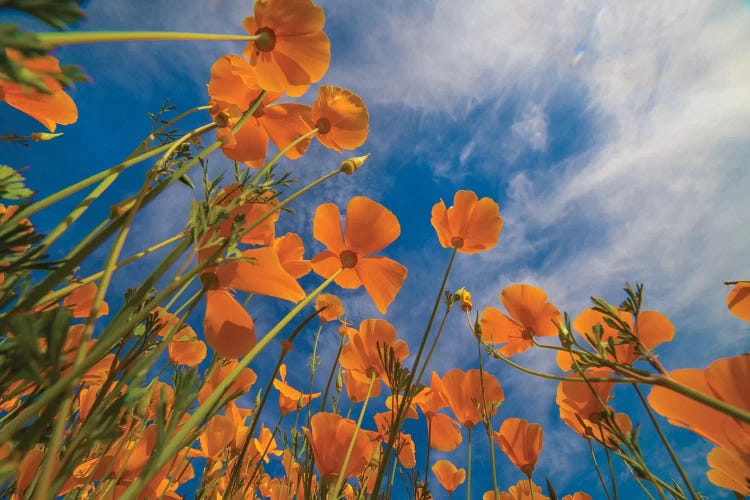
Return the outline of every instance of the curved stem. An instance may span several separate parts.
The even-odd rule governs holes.
[[[468,445],[467,482],[466,499],[471,500],[471,490],[472,468],[472,429],[470,426],[468,429]]]
[[[370,381],[368,389],[357,423],[348,448],[334,488],[329,491],[328,499],[336,499],[343,484],[348,463],[356,443],[356,438],[362,423],[368,403],[374,383],[376,379],[376,375],[374,371],[370,375]]]
[[[587,443],[589,447],[593,463],[600,483],[603,489],[608,500],[612,500],[610,494],[606,486],[606,483],[595,455],[595,453],[591,439],[586,439]]]
[[[340,344],[327,381],[325,391],[324,390],[320,411],[324,413],[327,403],[327,399],[332,381],[337,369],[340,356],[343,349],[344,341],[344,336],[340,336]]]
[[[312,354],[310,366],[310,374],[309,389],[308,394],[313,395],[314,376],[316,371],[316,367],[318,363],[317,358],[317,348],[319,341],[320,336],[322,329],[323,323],[321,323],[316,333],[314,341]],[[311,410],[312,404],[308,404],[306,424],[309,428],[310,424],[311,414]]]
[[[50,49],[64,45],[136,41],[180,41],[195,40],[206,41],[247,41],[256,40],[258,36],[250,35],[214,34],[182,32],[138,31],[79,31],[77,32],[55,32],[37,33],[36,36]]]

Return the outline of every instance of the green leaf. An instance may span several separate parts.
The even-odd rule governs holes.
[[[25,178],[19,174],[16,170],[7,165],[0,165],[0,199],[13,200],[18,200],[27,198],[33,195],[33,191],[27,188],[24,183]]]

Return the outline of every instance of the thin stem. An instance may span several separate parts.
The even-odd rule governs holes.
[[[192,108],[178,115],[165,123],[157,129],[152,128],[152,133],[143,140],[139,145],[128,157],[129,158],[138,154],[143,151],[145,151],[151,141],[155,139],[157,136],[182,119],[196,112],[210,110],[212,106],[208,105],[205,105]]]
[[[431,418],[426,418],[427,422],[427,447],[425,465],[424,480],[424,484],[423,488],[427,489],[428,483],[428,474],[430,461],[430,457],[431,445],[430,447],[432,429],[431,422]]]
[[[612,488],[613,500],[618,500],[618,493],[616,481],[616,477],[613,464],[609,450],[608,446],[606,445],[606,441],[601,423],[599,423],[598,427],[600,431],[601,443],[604,448],[607,461],[611,478]]]
[[[258,36],[250,35],[211,34],[203,33],[175,32],[143,31],[80,31],[78,32],[55,32],[37,33],[36,35],[45,45],[49,49],[64,45],[136,41],[168,41],[172,40],[181,41],[193,40],[210,41],[247,41],[256,40]]]
[[[531,500],[534,500],[535,498],[533,485],[531,475],[529,475],[528,479],[530,494]],[[497,495],[497,493],[495,493],[495,498]]]
[[[689,479],[678,458],[662,430],[641,391],[637,384],[632,384],[657,432],[664,445],[691,495],[694,500],[700,500],[700,496],[695,491]]]
[[[370,375],[370,381],[367,393],[358,419],[341,468],[334,489],[329,491],[329,499],[335,499],[337,498],[345,479],[346,471],[350,458],[356,443],[357,435],[361,426],[376,377],[376,374],[373,370]]]
[[[327,381],[325,391],[324,390],[321,406],[321,412],[324,412],[327,404],[327,399],[330,388],[333,378],[338,366],[338,362],[343,348],[344,342],[344,336],[340,336],[340,344]]]
[[[477,337],[478,358],[480,375],[480,383],[482,398],[482,410],[484,423],[489,442],[491,463],[493,484],[493,495],[497,496],[499,490],[497,482],[494,447],[494,442],[492,438],[492,430],[490,416],[487,410],[487,406],[483,373],[483,366],[481,344],[479,337]],[[532,500],[533,500],[533,490],[532,492]]]
[[[655,500],[655,499],[648,490],[643,483],[637,476],[637,475],[633,470],[631,466],[626,462],[623,462],[624,464],[631,476],[646,494],[651,500]]]
[[[471,500],[471,490],[472,468],[472,427],[468,427],[468,445],[467,476],[467,482],[466,499]]]
[[[595,455],[595,453],[591,439],[586,439],[587,443],[589,447],[592,459],[598,478],[608,500],[612,500],[610,494],[606,486],[606,483]]]
[[[312,396],[313,390],[314,376],[318,362],[317,361],[317,348],[320,336],[322,329],[323,323],[321,323],[316,333],[310,365],[310,374],[309,389],[308,393]],[[311,404],[308,404],[307,411],[307,418],[306,422],[308,427],[310,426],[311,412]]]
[[[249,183],[251,185],[255,185],[278,161],[282,156],[302,142],[314,136],[318,133],[318,129],[315,128],[297,138],[279,151],[253,176]]]

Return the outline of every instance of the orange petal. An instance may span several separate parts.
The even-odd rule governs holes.
[[[641,342],[646,348],[651,349],[664,342],[670,341],[674,338],[675,328],[668,318],[659,312],[647,310],[641,312],[637,318],[635,331]]]
[[[313,224],[313,234],[314,238],[325,245],[329,250],[338,256],[346,249],[341,223],[341,216],[338,207],[332,203],[320,204],[316,209]]]
[[[23,112],[41,122],[50,132],[54,132],[57,124],[68,125],[76,122],[78,118],[77,106],[70,96],[60,89],[49,94],[45,94],[32,90],[18,92],[4,92],[4,99],[9,105]]]
[[[65,308],[69,309],[74,318],[86,318],[90,315],[93,302],[98,291],[98,288],[95,283],[91,282],[76,289],[72,292],[64,299],[63,304]],[[108,304],[102,300],[98,312],[97,317],[108,314]]]
[[[466,477],[464,469],[457,469],[453,463],[447,460],[438,460],[432,465],[432,470],[443,488],[452,493],[460,485],[464,482]]]
[[[359,258],[355,270],[365,288],[380,312],[385,314],[389,306],[402,286],[407,276],[407,268],[399,263],[388,258],[384,257],[368,257],[366,258]]]
[[[726,302],[730,313],[746,321],[750,321],[750,283],[746,282],[742,282],[735,285],[727,297]]]
[[[204,330],[207,342],[218,354],[228,358],[238,358],[248,353],[256,345],[256,335],[253,321],[246,311],[236,301],[228,291],[221,289],[206,291],[206,312],[204,322]]]
[[[214,415],[209,421],[205,429],[200,437],[201,448],[204,453],[206,458],[217,459],[227,446],[235,437],[236,425],[230,416],[222,415]]]
[[[254,99],[258,96],[262,89],[259,85],[255,68],[242,58],[235,55],[226,55],[219,58],[211,68],[208,90],[209,96],[213,99],[238,106],[240,110],[246,110]]]
[[[729,449],[719,448],[714,448],[707,456],[708,465],[712,468],[708,471],[707,476],[710,482],[718,486],[738,493],[745,496],[750,495],[750,456],[741,454]]]
[[[500,293],[500,299],[512,318],[524,327],[534,329],[534,335],[541,336],[557,335],[557,330],[552,321],[550,314],[554,312],[546,308],[547,300],[547,294],[540,288],[525,284],[515,284],[507,287]],[[539,332],[535,331],[538,327]]]
[[[277,254],[272,247],[266,247],[247,250],[242,253],[243,260],[231,260],[217,270],[220,287],[232,288],[252,293],[280,298],[294,302],[302,300],[306,295],[304,291],[293,277],[282,267]]]
[[[305,249],[302,240],[298,234],[290,232],[281,237],[274,239],[273,246],[278,255],[280,263],[288,273],[297,279],[307,274],[311,271],[311,265],[310,261],[304,259],[304,253]]]
[[[268,144],[268,135],[266,131],[256,118],[250,117],[234,135],[235,144],[231,147],[226,146],[222,146],[222,151],[227,158],[243,163],[252,168],[259,168],[264,164],[266,156]]]
[[[443,452],[449,452],[454,450],[462,443],[462,436],[457,422],[448,415],[438,413],[433,415],[430,419],[431,430],[430,437],[430,446],[434,449]]]
[[[346,218],[346,240],[350,249],[355,251],[359,258],[376,253],[392,243],[400,234],[400,225],[395,215],[382,205],[368,198],[362,196],[358,196],[351,199],[347,207]]]
[[[324,278],[328,278],[341,268],[341,261],[339,256],[329,251],[324,251],[313,257],[311,261],[312,267],[315,272]],[[354,268],[346,268],[334,281],[343,288],[352,289],[358,288],[363,284]]]
[[[322,322],[326,322],[335,321],[345,314],[344,307],[339,298],[331,294],[321,294],[316,298],[315,309],[320,311],[318,314]]]
[[[319,89],[317,98],[312,107],[312,120],[316,127],[322,129],[317,136],[321,143],[330,148],[340,152],[344,149],[354,150],[365,142],[368,134],[369,120],[368,111],[361,98],[347,89],[331,86],[323,86]]]
[[[259,119],[279,151],[283,149],[302,136],[310,132],[313,128],[310,116],[310,106],[296,103],[286,103],[264,107],[264,115]],[[311,137],[299,143],[287,152],[286,156],[290,159],[297,159],[305,153],[311,141]]]
[[[198,366],[205,358],[207,350],[205,343],[199,340],[194,330],[189,326],[185,326],[174,335],[168,345],[168,349],[170,361],[176,364],[188,366]]]
[[[442,199],[433,206],[431,214],[431,223],[436,231],[440,244],[445,248],[451,248],[453,244],[452,240],[454,236],[451,232],[447,212],[446,205]]]

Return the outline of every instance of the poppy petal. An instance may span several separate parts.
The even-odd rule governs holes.
[[[365,258],[360,258],[355,269],[364,287],[381,313],[385,314],[389,306],[402,286],[407,276],[407,268],[394,260],[384,257],[369,257]]]
[[[216,290],[207,290],[206,295],[206,311],[204,321],[204,334],[209,345],[219,354],[228,358],[238,358],[248,353],[256,345],[256,336],[254,324],[252,319],[242,306],[236,301],[228,291],[221,289]]]
[[[338,256],[346,249],[341,223],[341,216],[338,207],[332,203],[325,203],[320,205],[316,209],[313,224],[313,235],[315,239],[322,243],[332,252]]]
[[[368,198],[361,196],[356,196],[348,204],[346,214],[346,240],[350,249],[354,250],[359,257],[370,255],[383,249],[397,239],[400,234],[400,225],[395,215],[382,205]]]

